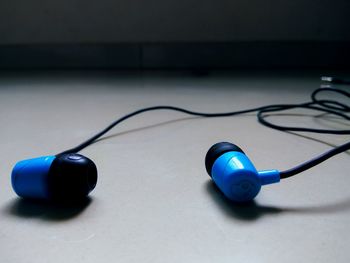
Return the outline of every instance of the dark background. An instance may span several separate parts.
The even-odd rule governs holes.
[[[0,2],[0,67],[4,69],[23,68],[122,68],[130,69],[169,68],[250,68],[291,67],[348,68],[350,64],[350,0],[321,0],[317,1],[303,0],[264,0],[170,0],[95,0],[14,0]]]

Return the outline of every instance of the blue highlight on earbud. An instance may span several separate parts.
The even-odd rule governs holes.
[[[214,182],[226,197],[232,201],[237,202],[245,202],[253,200],[261,190],[261,186],[269,184],[280,182],[280,174],[278,170],[271,170],[257,171],[253,164],[241,149],[234,145],[227,143],[220,143],[213,146],[208,152],[207,156],[210,156],[207,159],[208,164],[211,157],[217,156],[211,167],[210,174]],[[220,148],[221,148],[224,153],[220,154]],[[228,151],[229,147],[233,149]]]
[[[19,161],[15,166],[12,171],[11,178],[12,186],[17,195],[26,198],[30,198],[45,199],[49,198],[48,180],[48,176],[50,168],[52,163],[56,157],[54,156],[44,156],[41,157]]]

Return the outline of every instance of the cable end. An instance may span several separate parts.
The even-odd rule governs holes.
[[[349,81],[339,78],[336,78],[328,76],[322,76],[321,79],[322,82],[330,83],[335,84],[349,84]]]
[[[321,79],[321,81],[326,82],[333,82],[334,78],[332,77],[326,76],[322,76]]]

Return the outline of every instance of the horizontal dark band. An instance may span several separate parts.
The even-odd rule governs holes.
[[[255,42],[214,43],[137,43],[115,44],[41,44],[19,45],[0,45],[0,69],[63,69],[67,68],[120,69],[184,69],[221,68],[225,69],[230,68],[328,68],[350,68],[350,42],[307,42],[289,41]]]

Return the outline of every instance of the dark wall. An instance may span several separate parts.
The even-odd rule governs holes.
[[[344,0],[201,0],[14,0],[0,2],[0,68],[11,67],[129,67],[133,68],[154,67],[196,67],[269,66],[350,66],[349,46],[350,40],[350,0]]]
[[[55,43],[88,42],[92,43],[101,42],[166,42],[170,41],[203,42],[213,41],[218,42],[256,40],[312,40],[335,41],[350,40],[350,0],[344,0],[205,0],[68,0],[12,0],[0,2],[0,43]]]

